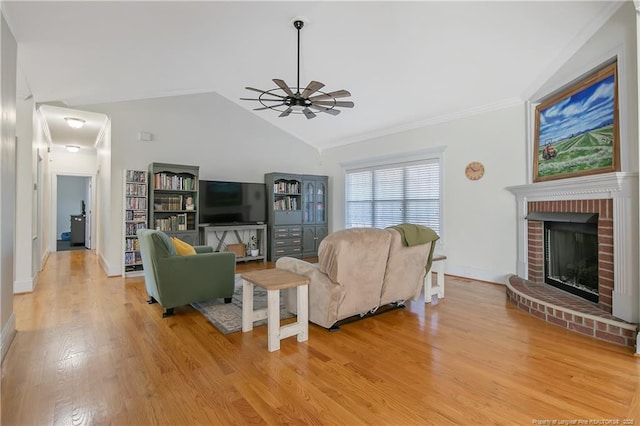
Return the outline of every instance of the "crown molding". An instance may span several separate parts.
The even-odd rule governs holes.
[[[452,113],[429,117],[416,121],[409,122],[386,128],[337,140],[333,143],[324,147],[321,151],[333,148],[357,143],[381,137],[430,126],[444,123],[469,117],[512,107],[525,104],[523,100],[519,98],[512,98],[490,104],[483,105]]]

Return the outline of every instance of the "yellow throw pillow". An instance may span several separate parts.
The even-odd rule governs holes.
[[[195,255],[196,253],[194,247],[183,241],[175,237],[171,237],[172,241],[178,255]]]

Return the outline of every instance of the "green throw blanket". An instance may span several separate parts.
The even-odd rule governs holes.
[[[421,225],[404,223],[399,225],[390,227],[398,231],[401,235],[403,244],[409,247],[432,242],[432,243],[426,267],[427,273],[431,268],[435,246],[435,242],[440,238],[432,229]]]

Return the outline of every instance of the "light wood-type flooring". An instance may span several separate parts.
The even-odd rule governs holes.
[[[446,298],[426,307],[422,300],[410,302],[405,310],[396,310],[344,326],[336,333],[311,325],[308,342],[298,343],[294,337],[281,341],[281,351],[267,352],[266,326],[256,326],[252,332],[223,335],[192,307],[177,308],[175,317],[162,319],[160,306],[147,304],[143,278],[106,277],[93,251],[85,250],[51,253],[34,293],[14,296],[17,333],[2,366],[1,412],[3,425],[218,425],[237,424],[416,425],[443,424],[485,425],[578,424],[640,424],[640,362],[631,349],[592,339],[537,320],[511,306],[506,299],[504,286],[446,276]],[[238,271],[264,267],[262,263],[238,264]]]

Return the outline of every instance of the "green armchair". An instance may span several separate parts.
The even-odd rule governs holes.
[[[172,242],[168,235],[161,231],[145,229],[141,229],[136,232],[139,239],[146,289],[150,298],[148,303],[158,303],[164,308],[163,317],[167,317],[173,315],[175,307],[197,302],[220,298],[224,298],[225,303],[230,303],[234,292],[235,270],[235,254],[230,252],[213,252],[213,248],[208,246],[194,246],[197,254],[188,256],[182,256],[178,255]]]

